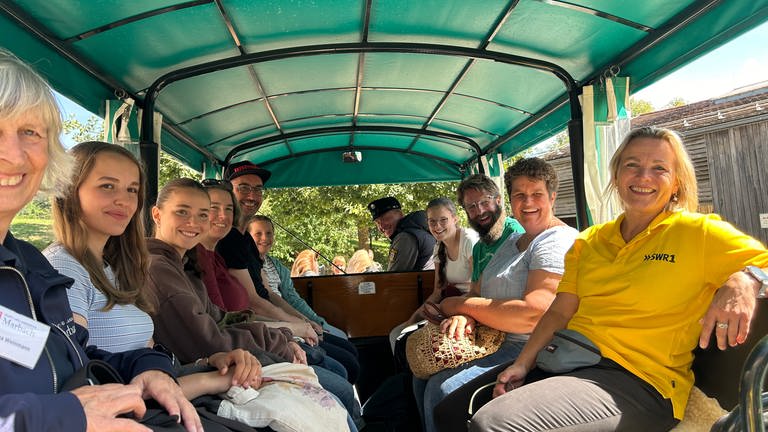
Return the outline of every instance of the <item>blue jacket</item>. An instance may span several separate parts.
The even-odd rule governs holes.
[[[49,325],[51,329],[43,352],[32,370],[0,357],[0,425],[13,427],[14,431],[86,431],[86,419],[83,409],[76,396],[69,392],[59,393],[62,384],[89,359],[100,359],[108,362],[118,370],[126,382],[140,373],[149,370],[162,370],[173,376],[173,369],[169,357],[150,348],[114,354],[92,347],[86,347],[88,331],[74,322],[65,290],[72,284],[72,279],[59,274],[36,248],[25,242],[17,240],[9,232],[0,249],[0,305]]]

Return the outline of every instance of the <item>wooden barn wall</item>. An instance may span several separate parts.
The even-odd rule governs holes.
[[[561,218],[572,218],[576,215],[574,190],[570,160],[570,156],[554,159],[548,161],[555,169],[558,175],[559,185],[555,203],[555,215]]]
[[[764,244],[768,243],[768,230],[760,227],[759,213],[768,213],[768,160],[768,120],[705,134],[709,152],[709,170],[714,181],[712,190],[713,202],[713,211],[745,232],[761,240]]]
[[[699,207],[699,211],[705,213],[712,212],[713,207],[712,202],[712,185],[710,179],[710,172],[708,162],[708,153],[704,134],[682,134],[684,144],[694,166],[698,187]]]

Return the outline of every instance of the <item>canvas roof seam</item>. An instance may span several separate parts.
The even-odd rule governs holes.
[[[460,57],[479,58],[528,67],[551,73],[560,80],[569,92],[575,86],[576,82],[565,69],[556,64],[540,60],[493,51],[472,49],[463,47],[429,44],[397,43],[367,43],[363,44],[349,43],[339,43],[280,49],[223,59],[183,68],[167,73],[156,80],[147,91],[144,102],[147,109],[152,109],[161,90],[173,82],[215,71],[256,63],[300,56],[365,52],[400,52],[455,56]],[[143,136],[151,136],[153,125],[149,116],[141,118]],[[477,158],[485,153],[480,149]]]
[[[283,134],[283,128],[275,113],[273,108],[270,103],[262,81],[259,77],[252,64],[246,66],[247,71],[253,82],[257,92],[263,96],[261,99],[272,121],[280,134]],[[247,55],[248,53],[242,45],[239,35],[224,6],[221,0],[214,0],[217,9],[237,49],[241,55]],[[289,154],[293,155],[293,151],[287,140],[283,140],[285,145],[288,150]]]
[[[94,28],[63,40],[63,42],[69,44],[84,40],[95,35],[135,22],[167,13],[211,3],[215,0],[194,0],[183,3],[176,4],[153,10],[140,13]]]
[[[365,53],[359,53],[358,55],[355,90],[353,104],[352,126],[356,126],[360,103],[364,70]],[[361,42],[364,43],[368,41],[368,36],[370,28],[370,17],[372,4],[372,0],[366,0],[362,18],[361,38]],[[355,133],[351,132],[349,139],[349,146],[351,150],[354,146]]]
[[[429,116],[427,121],[422,125],[422,129],[426,130],[431,124],[438,114],[446,104],[449,97],[454,94],[459,85],[467,75],[476,62],[476,59],[470,58],[465,64],[460,72],[458,73],[453,82],[448,88]],[[511,0],[504,12],[498,16],[491,29],[477,48],[479,50],[486,50],[492,40],[498,33],[517,5],[520,0]],[[419,135],[415,135],[412,140],[408,148],[409,150],[415,146],[419,139]]]
[[[538,0],[544,3],[565,8],[592,15],[618,23],[645,32],[649,32],[654,29],[650,27],[615,15],[582,5],[577,5],[577,4],[561,0]]]

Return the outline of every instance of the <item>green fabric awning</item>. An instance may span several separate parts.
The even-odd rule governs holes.
[[[568,85],[576,91],[615,68],[631,78],[633,92],[768,19],[768,0],[737,1],[651,0],[640,2],[605,0],[583,1],[539,0],[296,0],[292,1],[248,0],[138,0],[126,1],[20,0],[0,3],[0,44],[39,69],[58,91],[97,114],[104,115],[104,101],[126,96],[145,106],[148,91],[159,86],[155,107],[163,115],[162,148],[196,169],[211,172],[230,161],[249,159],[275,172],[269,184],[274,187],[455,180],[472,171],[480,155],[499,153],[506,158],[562,130],[570,117]],[[342,163],[344,151],[360,151],[360,163]]]

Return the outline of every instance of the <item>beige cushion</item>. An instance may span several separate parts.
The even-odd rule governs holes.
[[[719,405],[718,400],[709,397],[696,387],[693,387],[690,394],[683,420],[671,431],[678,432],[708,432],[716,421],[728,412]]]

